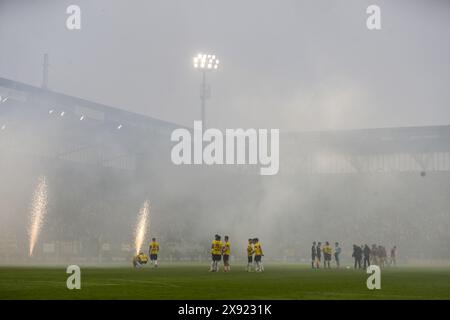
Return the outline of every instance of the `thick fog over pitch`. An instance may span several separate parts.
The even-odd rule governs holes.
[[[406,261],[449,258],[450,213],[448,167],[430,174],[419,166],[430,160],[417,151],[417,170],[382,170],[384,163],[364,173],[353,173],[364,164],[350,163],[352,174],[309,173],[286,170],[286,164],[308,160],[297,154],[303,152],[303,138],[291,144],[303,132],[334,131],[358,129],[449,125],[450,41],[450,4],[446,1],[375,1],[381,9],[382,30],[371,31],[366,28],[366,9],[374,1],[180,1],[32,1],[0,0],[0,77],[40,87],[42,80],[42,61],[44,53],[49,55],[49,89],[187,127],[200,118],[200,94],[201,72],[193,67],[192,58],[200,52],[211,52],[220,57],[220,69],[207,75],[210,97],[207,101],[206,122],[210,128],[275,128],[280,130],[280,170],[276,176],[262,176],[240,171],[242,167],[175,166],[170,160],[170,152],[153,154],[157,167],[151,161],[137,162],[138,172],[109,171],[93,166],[57,164],[43,158],[25,158],[24,154],[38,155],[43,150],[57,149],[53,139],[60,134],[78,135],[78,129],[62,125],[41,129],[51,138],[44,141],[32,135],[40,120],[30,115],[27,119],[28,129],[3,140],[1,135],[15,124],[5,122],[8,115],[0,110],[0,133],[1,149],[0,219],[4,242],[13,241],[21,253],[15,256],[5,255],[1,259],[19,259],[29,253],[27,230],[34,190],[41,176],[45,176],[47,189],[47,213],[35,249],[37,257],[43,256],[43,245],[58,242],[82,244],[73,255],[102,258],[111,262],[114,256],[124,256],[121,245],[134,243],[135,224],[142,204],[148,199],[151,203],[150,224],[146,237],[155,236],[160,240],[162,258],[195,259],[206,255],[214,233],[229,234],[236,256],[244,256],[246,238],[259,236],[268,259],[308,259],[311,241],[340,241],[348,258],[352,244],[379,243],[388,247],[396,245]],[[307,138],[308,148],[321,150],[314,167],[324,167],[337,152]],[[67,8],[71,3],[81,7],[81,30],[66,29]],[[129,135],[114,147],[126,154],[139,137]],[[369,141],[365,146],[367,156],[383,152]],[[406,154],[400,141],[400,149],[393,154]],[[172,144],[169,136],[161,143]],[[20,146],[11,147],[15,141],[21,141]]]

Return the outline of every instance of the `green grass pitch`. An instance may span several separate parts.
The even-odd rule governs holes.
[[[0,267],[0,299],[185,299],[189,300],[202,299],[450,299],[450,268],[423,268],[403,267],[381,270],[381,290],[368,290],[366,286],[367,274],[362,270],[344,269],[312,270],[305,266],[276,264],[266,264],[264,273],[246,273],[244,265],[234,265],[231,273],[209,273],[207,265],[185,264],[163,264],[157,269],[149,267],[136,270],[130,267],[81,267],[81,290],[67,290],[66,285],[67,275],[64,267]]]

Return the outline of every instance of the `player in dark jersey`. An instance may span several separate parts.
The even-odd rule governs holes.
[[[365,269],[370,266],[370,259],[371,251],[370,247],[366,244],[365,243],[363,250],[363,261],[364,269]]]
[[[316,242],[314,241],[311,248],[311,266],[313,270],[315,268],[316,256]]]
[[[322,251],[321,246],[321,242],[318,242],[317,246],[316,247],[316,268],[319,269],[320,267]]]
[[[396,249],[397,249],[395,245],[391,250],[390,253],[390,265],[395,266],[396,266]]]
[[[354,259],[354,269],[361,269],[362,254],[362,250],[360,246],[354,244],[353,247],[353,252],[352,256]]]

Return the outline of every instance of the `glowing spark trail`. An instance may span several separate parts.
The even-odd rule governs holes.
[[[150,202],[147,199],[143,205],[139,213],[138,220],[135,231],[135,244],[136,256],[141,251],[142,245],[145,239],[145,237],[149,221]]]
[[[28,230],[29,240],[29,255],[32,256],[33,254],[34,248],[39,236],[44,220],[45,216],[47,212],[47,205],[48,201],[47,196],[47,185],[45,177],[41,176],[38,180],[38,184],[34,192],[30,218],[30,222]]]

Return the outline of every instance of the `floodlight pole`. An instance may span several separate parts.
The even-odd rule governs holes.
[[[206,81],[206,72],[209,70],[213,70],[218,68],[219,61],[215,55],[207,54],[203,54],[199,53],[193,60],[194,68],[201,69],[202,73],[202,78],[200,94],[201,104],[201,113],[202,131],[204,131],[206,127],[206,101],[209,97],[210,93]]]
[[[43,65],[43,70],[42,83],[41,87],[44,89],[48,89],[48,80],[49,66],[48,57],[48,53],[45,53],[42,67]]]
[[[201,112],[202,128],[202,132],[204,132],[206,125],[205,118],[207,93],[206,82],[206,69],[202,69],[202,77],[201,96]]]

